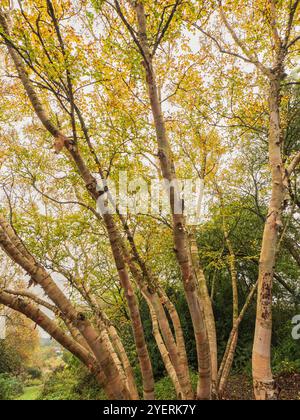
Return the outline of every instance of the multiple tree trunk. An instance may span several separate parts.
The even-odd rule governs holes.
[[[176,172],[171,149],[168,139],[163,115],[161,105],[154,67],[147,36],[147,27],[144,7],[142,2],[136,1],[133,6],[135,10],[139,29],[138,39],[142,56],[143,57],[150,102],[156,130],[158,153],[163,178],[173,185],[170,192],[170,206],[173,218],[173,231],[176,257],[181,270],[183,284],[186,298],[189,308],[194,329],[198,358],[199,380],[197,394],[198,399],[211,399],[211,366],[208,337],[197,287],[197,283],[194,272],[189,250],[189,242],[188,233],[182,209],[182,201],[180,197],[179,186],[177,182]]]
[[[227,225],[224,220],[224,234],[228,250],[233,294],[233,326],[219,371],[216,328],[212,303],[204,273],[200,263],[195,231],[187,226],[183,211],[175,165],[163,114],[155,70],[154,59],[158,44],[152,50],[147,36],[147,22],[143,1],[129,1],[136,20],[137,32],[128,22],[119,3],[115,0],[115,9],[134,40],[142,58],[148,95],[155,127],[161,176],[172,185],[169,196],[176,258],[180,269],[183,286],[192,321],[197,351],[199,377],[196,398],[206,400],[223,395],[232,365],[238,339],[238,328],[256,292],[256,287],[251,291],[243,308],[239,314],[238,289],[238,276],[235,257]],[[79,291],[93,311],[94,317],[91,321],[74,305],[60,289],[46,269],[31,254],[10,224],[1,216],[0,221],[0,245],[7,255],[27,273],[35,283],[41,286],[51,304],[26,291],[0,290],[0,303],[20,312],[39,325],[87,366],[95,376],[110,399],[139,399],[132,367],[119,335],[96,300],[83,289]],[[97,219],[106,229],[120,283],[123,289],[129,311],[135,345],[143,382],[143,395],[145,399],[154,399],[154,382],[151,362],[145,338],[136,292],[138,289],[149,306],[155,339],[167,372],[180,399],[192,399],[194,395],[191,383],[184,338],[179,316],[174,306],[141,256],[127,221],[118,212],[118,218],[106,213],[93,212]],[[246,60],[253,63],[268,78],[270,86],[269,102],[270,108],[269,154],[272,177],[272,195],[264,231],[259,270],[257,314],[253,354],[253,376],[256,399],[277,399],[278,393],[271,371],[272,302],[272,287],[283,203],[286,196],[289,178],[299,163],[300,159],[297,154],[289,167],[285,167],[282,159],[281,98],[281,84],[284,77],[284,61],[287,55],[289,39],[280,40],[274,23],[274,41],[276,46],[277,58],[274,67],[270,69],[261,64],[241,42],[226,17],[220,1],[220,16],[238,46],[246,56]],[[12,42],[9,16],[0,11],[0,23],[4,40],[13,63],[33,108],[44,127],[55,138],[55,149],[57,153],[66,150],[93,200],[97,201],[103,192],[98,189],[97,183],[80,152],[75,134],[71,139],[53,124],[29,77],[23,56]],[[101,175],[103,174],[100,161],[92,147],[83,117],[74,99],[70,74],[67,68],[66,73],[73,119],[76,112],[89,148]],[[63,40],[51,1],[46,0],[63,53],[64,49]],[[42,312],[41,306],[50,310],[65,323],[65,330]],[[172,14],[181,2],[176,1]]]
[[[288,180],[295,168],[295,164],[299,158],[299,152],[287,169],[283,163],[282,149],[284,137],[281,124],[281,95],[282,83],[285,77],[285,61],[289,52],[289,48],[296,42],[290,39],[293,22],[299,5],[299,0],[290,3],[289,16],[283,38],[279,32],[277,12],[275,0],[268,0],[268,5],[270,9],[270,24],[272,32],[273,50],[271,54],[275,57],[271,67],[265,66],[240,38],[226,16],[221,0],[219,0],[219,10],[221,18],[236,45],[245,56],[239,56],[246,61],[252,63],[267,78],[269,85],[269,134],[268,138],[269,148],[269,157],[272,179],[272,193],[265,225],[261,250],[259,270],[258,287],[257,312],[252,365],[255,396],[257,400],[276,400],[279,395],[278,388],[274,380],[271,367],[272,310],[272,294],[274,274],[278,244],[279,232],[282,226],[281,218],[284,201],[287,195]]]

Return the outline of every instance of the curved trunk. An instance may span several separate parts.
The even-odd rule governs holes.
[[[30,261],[16,248],[4,231],[0,228],[0,245],[10,258],[25,270],[30,276],[34,282],[40,285],[46,294],[63,314],[68,318],[75,328],[79,330],[93,352],[104,371],[105,375],[111,379],[111,385],[115,392],[115,399],[128,399],[130,396],[109,353],[98,343],[99,339],[99,335],[86,318],[84,314],[77,312],[71,303],[66,297],[43,267],[34,260],[32,255]]]
[[[107,328],[110,337],[115,350],[120,358],[124,370],[128,388],[134,400],[139,400],[139,396],[135,381],[134,374],[132,367],[129,360],[122,342],[114,326],[110,324]]]
[[[167,372],[174,386],[176,393],[176,395],[179,400],[184,398],[177,374],[173,364],[169,353],[166,347],[163,339],[160,332],[158,320],[154,309],[151,303],[145,295],[145,298],[148,302],[151,318],[152,322],[153,334]]]
[[[142,375],[143,382],[144,398],[147,400],[154,400],[154,382],[152,366],[145,339],[144,332],[139,309],[134,290],[133,289],[128,274],[123,253],[122,240],[119,235],[117,228],[112,216],[108,214],[103,215],[103,216],[107,229],[117,269],[119,274],[120,282],[124,290],[125,295],[130,313],[134,337],[138,356]]]
[[[27,298],[32,302],[47,309],[57,316],[62,319],[66,327],[75,341],[88,351],[90,352],[91,350],[88,345],[86,341],[80,333],[78,329],[74,327],[72,323],[57,307],[46,301],[40,298],[36,295],[27,290],[21,289],[17,290],[7,289],[2,290],[10,295],[17,296]]]
[[[167,350],[171,361],[177,375],[181,390],[180,394],[182,399],[186,399],[188,400],[193,398],[193,392],[187,367],[182,362],[179,351],[178,347],[175,341],[169,325],[169,322],[166,316],[165,311],[159,297],[156,293],[152,294],[148,293],[147,298],[150,303],[152,307],[152,311],[155,315],[156,319],[158,320],[158,324]]]
[[[227,357],[223,366],[222,367],[222,373],[219,384],[218,390],[218,394],[219,398],[222,398],[227,385],[233,362],[238,341],[238,329],[236,329],[234,334],[231,340],[230,339],[230,344],[228,348],[228,352]]]
[[[179,316],[177,311],[174,305],[166,295],[160,288],[158,294],[163,311],[166,318],[167,322],[169,322],[166,316],[164,308],[165,307],[170,316],[175,334],[175,344],[177,349],[178,363],[179,369],[177,369],[177,372],[182,389],[183,393],[185,399],[193,399],[194,395],[191,382],[189,367],[186,349],[184,336]],[[170,328],[169,323],[168,326]]]
[[[83,288],[79,287],[77,289],[81,295],[89,304],[95,316],[98,328],[102,335],[101,336],[103,340],[107,343],[107,346],[113,357],[129,390],[132,400],[139,400],[139,396],[134,376],[134,373],[122,342],[115,328],[101,307],[98,303],[97,299]]]
[[[144,386],[144,395],[145,399],[154,399],[154,384],[152,367],[146,344],[138,306],[129,278],[122,253],[119,245],[118,234],[113,217],[109,214],[105,214],[103,217],[110,241],[115,262],[118,272],[121,284],[124,289],[132,321],[132,327],[142,374]],[[97,189],[97,182],[90,172],[82,158],[78,150],[77,145],[72,142],[52,123],[36,93],[23,64],[22,60],[9,41],[6,38],[6,44],[27,94],[36,113],[42,123],[45,127],[55,138],[55,150],[58,153],[65,147],[71,155],[84,182],[88,191],[94,200],[98,199],[100,195]],[[6,18],[0,14],[0,21],[5,33],[9,34],[9,25]]]
[[[104,389],[109,399],[110,398],[114,398],[115,394],[109,382],[93,355],[86,349],[67,335],[46,315],[36,306],[19,297],[14,297],[7,293],[0,291],[0,303],[8,307],[21,313],[41,327],[45,331],[67,350],[71,352],[76,357],[94,374],[98,382]]]
[[[136,281],[141,291],[145,293],[150,301],[158,319],[160,329],[165,342],[166,347],[169,352],[180,382],[182,388],[183,396],[188,399],[192,399],[193,393],[189,372],[189,368],[184,339],[179,317],[175,307],[170,301],[160,287],[157,280],[151,271],[141,257],[135,243],[134,237],[127,222],[123,216],[118,212],[119,216],[128,240],[133,258],[131,258],[124,243],[123,248],[124,254],[132,274]],[[163,307],[166,302],[170,310],[173,325],[176,337],[175,341],[167,316]],[[135,260],[141,270],[141,274],[136,268],[134,262]]]
[[[209,343],[211,363],[212,391],[212,392],[216,397],[217,391],[218,367],[218,358],[217,337],[215,320],[212,303],[209,293],[205,276],[203,271],[200,265],[200,261],[199,257],[198,248],[194,232],[190,232],[190,244],[191,256],[196,277],[198,281],[199,288],[199,292],[201,300],[203,307],[203,313],[205,321]]]
[[[231,370],[237,343],[237,336],[239,327],[244,318],[245,315],[250,305],[257,290],[258,283],[252,288],[252,289],[248,296],[244,305],[236,321],[234,322],[232,330],[229,337],[224,355],[222,361],[218,374],[218,394],[221,399],[227,386],[227,384],[229,375]]]
[[[159,332],[155,330],[157,335],[157,342],[159,351],[165,353],[165,348],[169,354],[169,358],[165,358],[165,355],[161,353],[164,363],[171,363],[176,373],[176,377],[180,384],[180,394],[183,399],[190,399],[193,397],[193,393],[187,364],[183,364],[180,355],[179,350],[173,336],[163,305],[157,292],[153,290],[156,282],[150,275],[145,265],[141,260],[136,249],[133,237],[129,231],[129,227],[126,227],[127,233],[130,237],[130,242],[133,248],[135,259],[141,262],[141,269],[143,270],[143,274],[147,280],[147,284],[133,261],[124,243],[122,243],[123,253],[132,275],[148,305],[153,322],[157,320],[159,327]],[[174,380],[174,376],[170,368],[166,366],[167,371],[172,373],[172,381]],[[174,383],[175,389],[178,385]]]
[[[229,266],[231,278],[232,286],[233,315],[233,326],[234,334],[231,335],[226,350],[226,354],[223,359],[220,371],[220,375],[218,387],[218,391],[219,397],[223,398],[222,397],[226,387],[232,366],[238,342],[238,335],[239,331],[237,326],[239,317],[239,306],[238,285],[238,281],[236,265],[236,258],[231,241],[229,237],[229,233],[225,219],[224,213],[222,214],[224,235],[229,253]],[[223,200],[222,195],[223,194],[219,193],[220,197],[221,206],[223,210]]]

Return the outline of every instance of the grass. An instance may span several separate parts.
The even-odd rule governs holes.
[[[29,401],[31,400],[35,400],[39,397],[41,390],[42,386],[41,385],[38,385],[34,386],[26,387],[23,394],[19,397],[18,396],[17,400],[25,400]]]

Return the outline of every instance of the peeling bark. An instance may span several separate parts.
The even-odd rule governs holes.
[[[228,340],[227,345],[222,361],[218,374],[218,393],[220,398],[222,398],[228,382],[229,375],[231,370],[237,343],[237,336],[239,327],[244,318],[247,311],[252,301],[257,290],[258,282],[252,289],[248,296],[244,305],[238,317],[234,322],[233,327]]]
[[[60,344],[69,351],[83,363],[93,373],[101,387],[103,387],[106,393],[109,398],[114,398],[114,392],[104,373],[94,357],[90,352],[68,336],[47,316],[36,306],[19,297],[14,297],[7,293],[0,290],[0,303],[23,314],[37,324]]]
[[[201,306],[198,294],[196,281],[189,252],[189,242],[183,214],[177,213],[177,208],[181,206],[182,202],[180,198],[176,175],[175,167],[164,121],[154,69],[147,36],[146,20],[144,7],[142,3],[138,1],[133,4],[136,13],[139,30],[139,40],[144,60],[143,64],[145,68],[146,76],[146,80],[156,131],[158,150],[158,156],[163,177],[175,186],[170,190],[170,203],[173,219],[173,231],[177,260],[180,266],[185,293],[191,315],[194,331],[196,343],[198,359],[199,379],[197,394],[198,399],[211,399],[211,367],[209,345],[205,323],[203,318]]]
[[[278,239],[281,226],[281,215],[286,189],[284,184],[285,172],[281,154],[282,134],[280,119],[281,87],[282,73],[281,66],[278,75],[278,69],[270,81],[270,120],[269,143],[269,155],[272,178],[272,195],[268,210],[268,214],[264,229],[259,268],[259,278],[258,293],[257,314],[253,352],[253,375],[255,396],[257,400],[276,400],[279,396],[278,388],[273,378],[271,366],[272,311],[272,291]]]
[[[195,232],[191,231],[189,236],[190,242],[191,256],[196,278],[197,278],[199,287],[199,292],[201,299],[203,307],[203,314],[205,321],[209,343],[211,363],[212,388],[212,392],[215,397],[217,394],[218,364],[218,356],[217,337],[215,320],[212,303],[209,293],[205,276],[202,268],[200,264],[199,253],[196,239]]]
[[[0,245],[10,258],[27,272],[34,281],[41,286],[46,294],[63,314],[68,318],[74,327],[78,329],[88,344],[102,368],[106,376],[111,379],[111,385],[114,390],[116,399],[123,399],[129,398],[129,393],[120,377],[117,369],[113,362],[109,353],[99,345],[99,335],[85,317],[84,314],[78,313],[62,291],[59,289],[49,273],[31,256],[29,261],[24,255],[25,251],[21,252],[14,244],[15,240],[11,241],[6,231],[1,227],[0,232]]]
[[[124,290],[132,321],[132,325],[144,386],[144,395],[145,399],[154,399],[154,382],[151,362],[145,340],[144,333],[137,301],[133,290],[130,281],[120,246],[119,235],[112,215],[104,213],[103,218],[108,234],[121,284]],[[64,146],[73,159],[88,191],[94,200],[98,199],[100,194],[97,190],[97,182],[90,172],[82,158],[76,145],[65,136],[51,121],[33,87],[21,58],[6,38],[6,44],[11,57],[14,63],[29,99],[37,115],[44,126],[55,139],[55,145],[56,151],[60,151]],[[8,20],[0,13],[0,22],[6,34],[10,34]]]

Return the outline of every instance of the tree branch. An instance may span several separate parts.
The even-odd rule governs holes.
[[[129,23],[126,18],[121,9],[121,7],[118,0],[114,0],[115,7],[118,14],[128,30],[132,37],[142,56],[144,60],[146,65],[149,66],[150,64],[142,46],[137,37],[135,32],[133,28]]]
[[[271,17],[271,22],[270,22],[272,30],[273,36],[274,41],[277,52],[278,52],[281,50],[282,46],[282,41],[279,34],[277,23],[278,21],[276,11],[276,7],[274,1],[275,0],[269,0]]]
[[[296,169],[300,163],[300,150],[294,157],[292,161],[286,170],[285,174],[285,178],[290,178],[293,173]]]
[[[154,45],[152,53],[152,57],[154,56],[159,46],[166,34],[171,23],[173,19],[175,14],[178,7],[182,2],[182,0],[176,0],[176,2],[173,7],[168,19],[159,36],[159,31],[157,34],[157,39]]]
[[[295,0],[295,1],[291,8],[290,12],[289,19],[286,31],[285,38],[283,45],[284,48],[289,49],[290,46],[289,41],[295,14],[299,4],[300,4],[300,0]]]
[[[35,182],[33,182],[33,188],[40,194],[44,197],[53,202],[59,205],[78,205],[92,212],[97,218],[97,219],[101,218],[100,214],[92,207],[82,202],[78,201],[60,201],[54,198],[43,192],[37,187]]]
[[[289,49],[299,41],[300,41],[300,36],[297,36],[295,39],[288,44],[287,49]]]
[[[42,306],[49,310],[55,314],[60,314],[60,312],[55,306],[44,300],[40,298],[36,295],[32,293],[27,290],[19,289],[21,290],[4,289],[3,291],[11,295],[24,297],[29,299],[38,305]]]
[[[248,49],[240,39],[231,25],[228,20],[223,9],[222,4],[222,0],[218,0],[219,6],[219,10],[221,18],[227,29],[231,35],[236,44],[243,52],[248,58],[250,62],[254,64],[255,66],[261,70],[263,74],[267,75],[269,78],[271,75],[271,70],[265,66],[259,61],[257,57],[252,55],[250,51]]]
[[[226,54],[234,56],[248,63],[254,64],[250,59],[246,57],[236,53],[226,50],[224,50],[218,40],[212,35],[204,30],[198,25],[195,23],[192,25],[206,36],[212,40],[217,46],[220,52]]]
[[[0,289],[0,304],[8,307],[24,315],[38,325],[66,349],[68,350],[88,367],[96,376],[100,383],[104,385],[106,383],[106,379],[95,359],[90,352],[66,334],[64,332],[61,328],[36,306],[19,297],[14,297],[10,294]]]

